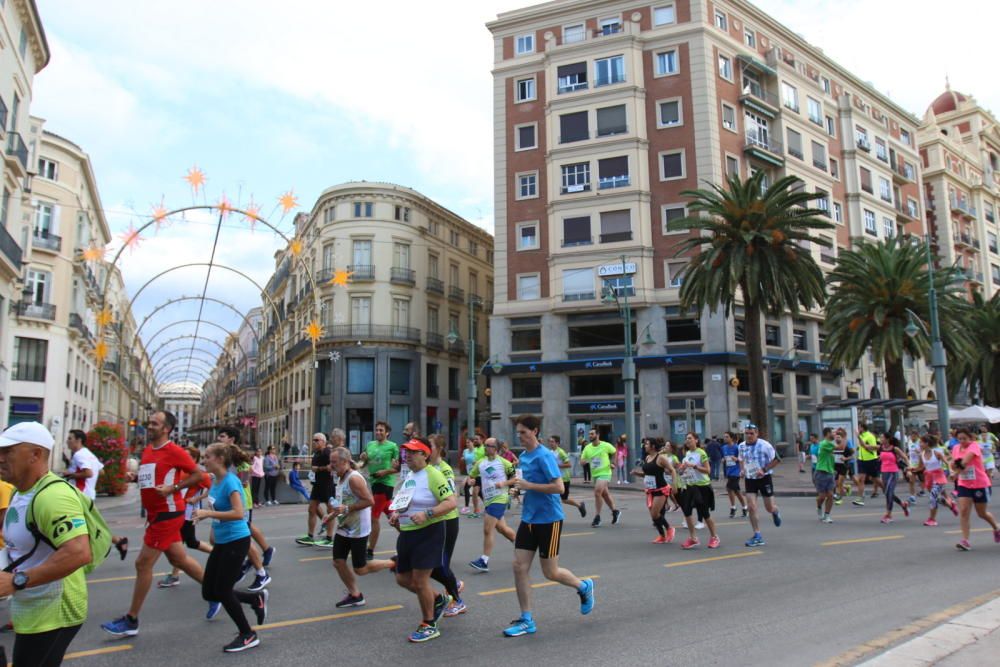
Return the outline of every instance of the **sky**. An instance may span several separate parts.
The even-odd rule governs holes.
[[[289,232],[292,213],[283,216],[276,199],[291,189],[306,212],[324,188],[349,180],[388,181],[411,187],[492,232],[492,38],[484,24],[501,12],[527,5],[523,0],[467,0],[335,2],[235,0],[148,2],[129,0],[37,0],[52,54],[50,63],[36,78],[31,113],[46,119],[46,128],[79,144],[91,157],[114,241],[131,224],[142,225],[161,202],[168,209],[217,201],[223,195],[240,205],[252,197],[272,224]],[[949,77],[953,89],[974,94],[985,107],[1000,110],[1000,89],[995,84],[992,28],[1000,11],[977,0],[953,0],[945,6],[923,0],[758,0],[757,5],[919,118]],[[122,269],[131,294],[156,274],[182,263],[208,261],[215,231],[212,218],[193,212],[158,231],[151,227],[139,245],[123,254]],[[221,233],[215,260],[241,269],[262,285],[273,271],[273,252],[285,243],[261,225],[251,231],[242,219],[229,218]],[[166,299],[201,294],[206,267],[175,270],[150,285],[135,304],[137,322]],[[226,271],[215,271],[206,292],[244,310],[260,303],[253,284]],[[197,302],[186,302],[160,310],[143,331],[147,336],[166,324],[197,316]],[[206,304],[205,316],[233,330],[240,319],[222,306]],[[195,164],[208,176],[204,190],[195,198],[183,177]],[[192,331],[194,326],[177,324],[151,343]],[[222,331],[200,332],[221,341]]]

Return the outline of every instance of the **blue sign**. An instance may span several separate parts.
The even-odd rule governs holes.
[[[439,420],[435,420],[434,425],[435,432],[436,431],[440,431],[442,427],[442,422]]]

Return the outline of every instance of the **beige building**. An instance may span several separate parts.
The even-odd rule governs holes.
[[[190,429],[196,422],[198,410],[202,402],[203,388],[193,382],[177,381],[160,384],[158,388],[158,396],[161,401],[164,409],[173,413],[177,419],[177,427],[172,438],[177,442],[183,442],[195,436]]]
[[[510,417],[523,412],[542,414],[546,431],[571,440],[591,426],[613,436],[625,432],[625,399],[622,380],[625,335],[617,308],[601,298],[612,292],[629,299],[636,319],[630,335],[637,344],[637,433],[671,438],[691,428],[707,436],[734,427],[750,413],[741,307],[732,319],[709,313],[681,313],[678,307],[679,275],[687,260],[674,256],[680,236],[665,229],[670,220],[686,215],[684,191],[764,170],[768,183],[788,174],[801,178],[806,189],[824,194],[817,204],[837,226],[827,235],[834,248],[812,250],[821,268],[832,269],[838,251],[857,239],[924,233],[916,118],[748,2],[695,0],[652,2],[558,0],[505,13],[488,25],[494,37],[494,130],[496,241],[496,307],[491,323],[491,346],[503,367],[492,381],[494,410],[501,412],[500,433],[510,435]],[[775,419],[773,441],[789,441],[796,431],[814,432],[821,426],[815,404],[828,397],[885,392],[881,371],[870,360],[843,376],[825,363],[820,311],[770,320],[763,323]],[[927,370],[908,367],[907,382],[912,395],[923,397],[931,384]]]
[[[0,200],[0,428],[17,421],[37,413],[35,403],[16,406],[10,401],[15,339],[11,332],[17,306],[27,288],[22,264],[29,249],[33,212],[30,200],[31,174],[34,170],[28,144],[29,114],[34,76],[47,65],[50,54],[39,14],[34,0],[13,0],[0,4],[0,136],[4,149],[2,196]],[[23,410],[25,417],[18,416]]]
[[[354,451],[370,438],[376,420],[388,420],[397,438],[408,421],[418,422],[424,432],[443,432],[454,448],[465,421],[470,341],[479,367],[488,360],[486,320],[493,307],[493,236],[412,189],[391,184],[359,182],[335,186],[323,191],[310,212],[296,217],[295,234],[305,243],[301,257],[314,279],[287,250],[276,254],[276,271],[266,286],[258,374],[260,385],[258,432],[261,445],[280,444],[284,438],[294,445],[307,445],[310,433],[344,427]],[[305,330],[317,310],[323,328],[315,359]],[[351,273],[346,287],[330,283],[338,270]]]

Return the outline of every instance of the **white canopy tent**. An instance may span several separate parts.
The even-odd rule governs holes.
[[[1000,422],[1000,409],[995,408],[988,406],[973,405],[963,409],[958,410],[954,408],[950,408],[950,420],[953,422],[981,422],[996,423]]]

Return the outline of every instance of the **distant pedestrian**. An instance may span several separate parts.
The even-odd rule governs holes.
[[[722,445],[717,437],[712,437],[706,444],[705,450],[709,458],[710,466],[710,479],[714,481],[719,480],[721,471],[723,458]]]
[[[618,439],[616,445],[615,461],[616,477],[616,483],[620,485],[629,483],[627,466],[628,460],[627,436],[621,435]]]
[[[264,491],[265,505],[276,505],[280,504],[276,497],[276,492],[277,484],[282,468],[282,464],[280,459],[275,453],[274,445],[269,445],[263,458],[262,464],[264,472]]]

